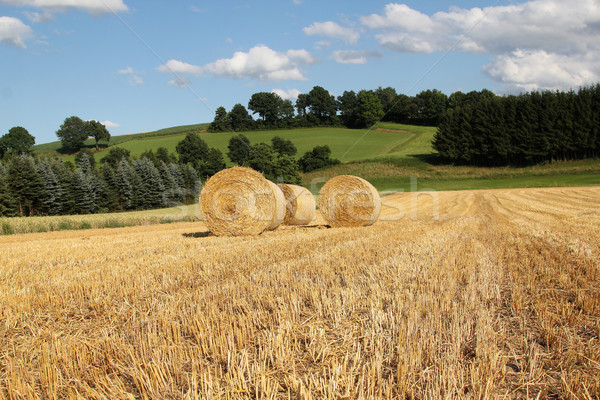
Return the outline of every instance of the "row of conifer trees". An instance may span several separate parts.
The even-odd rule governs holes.
[[[572,160],[598,157],[600,153],[600,84],[581,88],[577,91],[561,92],[533,92],[516,96],[481,96],[472,102],[468,102],[447,111],[439,126],[433,142],[434,149],[445,159],[453,163],[488,166],[513,165],[528,165],[559,160]]]
[[[35,158],[29,155],[15,156],[5,163],[0,163],[0,216],[18,216],[83,214],[164,207],[178,204],[194,202],[200,190],[200,181],[196,170],[187,164],[160,161],[156,163],[145,157],[131,161],[125,158],[115,162],[105,162],[99,172],[92,160],[87,154],[83,154],[74,166],[57,159],[47,158]]]

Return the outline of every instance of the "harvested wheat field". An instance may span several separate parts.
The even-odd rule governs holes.
[[[598,399],[600,395],[600,188],[568,188],[426,193],[384,196],[380,220],[371,227],[326,229],[318,219],[311,227],[284,227],[252,237],[214,237],[199,222],[128,228],[21,235],[0,237],[0,398],[176,399],[354,399],[551,398]]]

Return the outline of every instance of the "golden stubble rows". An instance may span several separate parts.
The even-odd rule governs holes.
[[[383,197],[382,220],[371,227],[327,229],[320,218],[311,227],[287,227],[255,237],[220,238],[209,235],[201,222],[0,237],[0,398],[178,398],[228,399],[256,398],[343,399],[402,398],[597,398],[600,394],[600,302],[599,187],[401,194]]]

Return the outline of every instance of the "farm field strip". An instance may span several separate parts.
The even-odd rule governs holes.
[[[327,229],[320,217],[309,227],[286,227],[254,237],[227,238],[211,236],[201,222],[185,222],[160,225],[0,236],[0,398],[209,398],[238,399],[247,398],[352,399],[389,398],[592,398],[600,396],[600,187],[404,193],[384,196],[381,221],[370,227]]]

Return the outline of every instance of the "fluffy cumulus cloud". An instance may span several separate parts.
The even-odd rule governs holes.
[[[283,99],[293,100],[298,98],[298,95],[302,93],[300,90],[296,89],[282,90],[284,89],[273,89],[272,92],[278,95]]]
[[[387,4],[382,14],[361,17],[361,22],[364,26],[375,31],[375,36],[381,46],[394,51],[413,53],[427,53],[450,50],[493,55],[495,59],[484,70],[493,78],[509,86],[524,88],[567,88],[589,82],[588,77],[598,76],[600,69],[600,58],[590,59],[599,55],[600,43],[597,38],[600,34],[600,0],[579,0],[576,7],[571,3],[560,0],[533,0],[522,3],[504,6],[466,9],[453,7],[448,11],[438,12],[430,16],[413,9],[404,4]],[[521,75],[515,74],[517,69]]]
[[[167,63],[158,67],[159,72],[169,73],[174,75],[181,74],[188,74],[196,76],[202,75],[203,71],[202,67],[194,65],[188,63],[173,59],[167,61]]]
[[[128,7],[124,4],[123,0],[0,0],[0,4],[11,6],[26,7],[35,7],[55,11],[65,11],[71,9],[76,9],[88,12],[95,15],[106,13],[127,11]]]
[[[204,70],[209,72],[218,77],[229,77],[235,79],[245,79],[247,78],[260,81],[306,80],[300,69],[301,65],[309,65],[318,62],[307,50],[290,50],[286,52],[280,52],[273,50],[268,47],[263,45],[252,47],[248,52],[235,52],[232,58],[217,60],[204,66]]]
[[[187,76],[191,75],[194,76],[201,76],[203,73],[203,67],[172,59],[171,59],[164,64],[158,67],[157,70],[164,73],[170,74],[175,79],[169,80],[167,84],[178,87],[189,87],[191,84],[191,80]]]
[[[333,52],[333,53],[331,58],[337,62],[344,64],[366,64],[368,58],[380,58],[384,56],[380,52],[364,50],[360,51],[350,50],[337,50]]]
[[[120,127],[120,124],[113,122],[109,120],[105,120],[107,121],[100,122],[108,129],[115,129]]]
[[[360,38],[360,34],[351,28],[344,27],[332,21],[325,22],[316,22],[302,30],[305,34],[310,36],[315,35],[339,39],[341,39],[350,44],[356,44]]]
[[[600,55],[597,51],[584,54],[568,55],[549,53],[543,50],[516,50],[509,54],[503,54],[495,57],[490,65],[484,67],[484,71],[491,77],[504,84],[508,91],[526,91],[552,89],[560,89],[565,90],[600,81],[600,69],[598,65]]]
[[[0,19],[0,43],[5,43],[20,48],[26,48],[26,41],[33,36],[31,28],[20,20],[16,18],[3,16]]]

